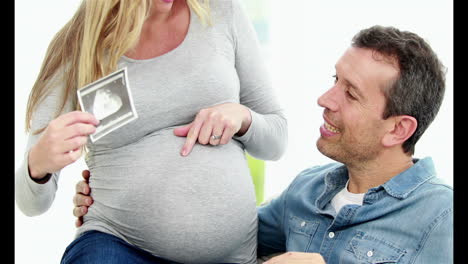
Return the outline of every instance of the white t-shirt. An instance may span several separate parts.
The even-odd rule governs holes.
[[[348,186],[349,180],[348,180],[344,188],[338,193],[335,196],[331,201],[331,203],[337,214],[341,208],[346,205],[351,204],[361,205],[363,204],[363,200],[365,193],[357,193],[359,194],[349,192],[348,190]]]

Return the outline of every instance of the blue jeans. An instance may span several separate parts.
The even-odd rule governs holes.
[[[134,263],[145,264],[149,263],[166,264],[177,264],[174,262],[156,257],[149,253],[132,245],[117,237],[109,234],[97,231],[88,231],[77,238],[67,247],[62,257],[61,264],[77,263],[96,264],[121,264]]]

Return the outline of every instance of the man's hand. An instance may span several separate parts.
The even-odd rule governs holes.
[[[263,263],[266,264],[277,264],[286,263],[291,264],[300,263],[307,264],[324,264],[326,263],[321,255],[317,253],[313,253],[293,252],[288,252],[281,255],[272,258],[265,262]]]
[[[89,186],[89,180],[90,174],[89,170],[84,170],[82,173],[84,180],[77,183],[76,188],[76,193],[73,198],[73,202],[75,206],[73,212],[74,216],[78,218],[75,223],[76,227],[80,227],[83,223],[83,217],[88,211],[88,207],[93,203],[93,199],[90,195],[91,190]]]

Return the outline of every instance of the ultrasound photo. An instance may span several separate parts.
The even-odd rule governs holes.
[[[102,78],[82,88],[77,91],[79,101],[82,111],[92,113],[100,122],[96,129],[96,132],[90,136],[91,141],[95,142],[104,136],[121,127],[138,118],[133,102],[128,81],[127,68],[123,68]]]

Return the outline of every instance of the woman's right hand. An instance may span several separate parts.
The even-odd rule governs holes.
[[[89,170],[84,170],[82,173],[84,180],[77,183],[76,188],[76,193],[73,198],[73,202],[75,206],[73,212],[74,216],[78,218],[75,223],[76,227],[80,227],[83,223],[83,217],[88,211],[88,207],[93,203],[93,199],[90,195],[91,190],[89,184],[89,180],[90,174]]]
[[[34,179],[39,180],[49,174],[57,171],[74,162],[80,158],[82,153],[82,147],[86,144],[88,136],[96,131],[96,127],[100,122],[90,113],[78,111],[74,111],[60,116],[50,122],[40,137],[37,143],[32,147],[28,157],[29,170],[30,176]]]

